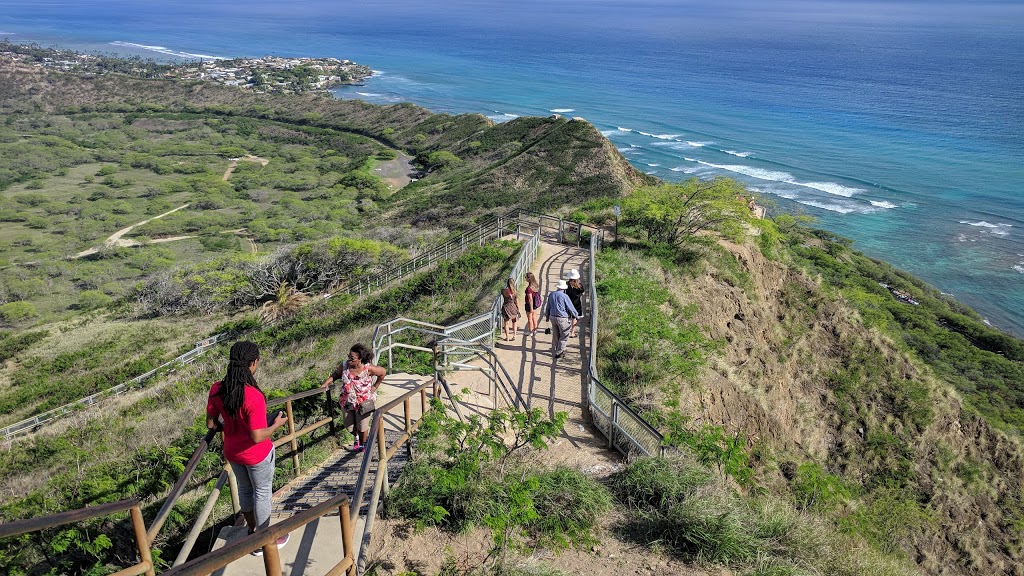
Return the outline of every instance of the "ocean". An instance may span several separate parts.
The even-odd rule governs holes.
[[[723,175],[741,180],[777,210],[814,216],[819,226],[853,239],[858,249],[907,270],[976,309],[995,326],[1024,337],[1024,6],[1019,3],[905,0],[884,3],[856,0],[765,2],[744,1],[584,0],[500,2],[496,0],[337,2],[319,0],[222,2],[199,1],[0,0],[0,37],[80,49],[167,59],[249,56],[330,56],[352,59],[378,72],[362,85],[339,88],[335,96],[384,103],[411,101],[438,112],[480,112],[500,122],[522,115],[576,115],[591,121],[639,168],[668,181]]]

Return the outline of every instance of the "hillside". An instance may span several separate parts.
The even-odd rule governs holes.
[[[255,94],[204,83],[5,69],[0,70],[0,267],[0,414],[5,424],[118,383],[147,370],[220,329],[249,334],[268,351],[264,374],[273,395],[317,385],[351,342],[366,338],[375,323],[400,314],[442,324],[482,309],[503,279],[516,246],[499,242],[367,299],[322,298],[271,325],[260,325],[257,308],[342,287],[355,277],[381,270],[489,216],[520,206],[608,227],[613,204],[623,202],[622,242],[603,251],[597,261],[602,333],[596,335],[602,378],[662,429],[671,442],[709,468],[729,497],[747,503],[773,498],[885,559],[912,564],[926,574],[1024,574],[1024,496],[1020,428],[1024,423],[1024,343],[985,326],[976,314],[910,276],[860,254],[845,239],[801,225],[786,215],[758,222],[736,202],[737,184],[716,180],[721,189],[702,209],[729,216],[681,238],[651,227],[642,206],[662,185],[629,165],[613,145],[586,121],[528,117],[497,125],[480,115],[438,115],[412,105],[380,106],[321,97]],[[102,413],[89,411],[7,446],[0,470],[0,516],[4,521],[133,496],[153,500],[168,487],[201,434],[199,415],[206,389],[222,367],[221,350],[118,401]],[[79,570],[103,555],[84,546],[68,551],[27,539],[0,549],[0,565],[53,553]],[[395,192],[374,171],[397,157],[412,159],[417,181]],[[655,541],[654,549],[688,563],[701,559]],[[213,453],[202,463],[200,485],[217,465]],[[880,282],[911,295],[918,305],[900,301]],[[303,407],[302,419],[321,416],[314,407]],[[689,188],[667,188],[678,200]]]
[[[668,258],[643,244],[604,255],[598,286],[606,288],[610,336],[603,349],[603,373],[682,445],[691,446],[745,489],[782,495],[803,509],[833,520],[843,531],[862,536],[879,550],[910,558],[927,574],[1020,574],[1023,564],[1020,530],[1024,499],[1020,473],[1024,466],[1019,424],[1021,369],[1020,342],[987,328],[976,315],[917,280],[854,251],[844,239],[795,225],[788,217],[750,229],[759,235],[693,243],[680,257]],[[618,277],[660,278],[662,305],[679,310],[676,320],[696,334],[684,343],[690,375],[659,383],[630,380],[615,368],[628,344],[621,324],[638,303],[616,293]],[[900,301],[879,283],[902,287],[914,295],[918,305]],[[730,452],[730,438],[740,438],[745,454]]]

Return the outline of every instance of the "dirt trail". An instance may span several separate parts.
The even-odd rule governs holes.
[[[269,162],[269,160],[259,157],[251,155],[247,155],[243,157],[230,159],[231,161],[222,178],[223,181],[227,181],[232,173],[237,167],[239,161],[258,162],[263,166],[266,166]]]
[[[139,245],[137,241],[129,239],[122,239],[122,237],[133,229],[157,219],[162,218],[189,206],[187,203],[183,205],[164,213],[121,229],[110,236],[105,240],[103,246],[90,248],[81,252],[74,256],[74,258],[81,258],[99,252],[101,248],[120,246],[121,247]],[[180,236],[178,237],[166,238],[155,240],[153,242],[165,242],[193,237],[191,236]]]

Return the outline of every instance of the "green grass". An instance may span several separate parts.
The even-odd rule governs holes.
[[[702,561],[725,565],[742,574],[800,574],[813,573],[870,576],[914,574],[914,570],[900,560],[864,547],[856,540],[819,521],[801,514],[786,503],[768,498],[741,498],[730,491],[706,468],[685,458],[645,458],[632,463],[612,478],[611,485],[616,498],[630,511],[627,522],[621,529],[624,537],[658,542],[674,555],[689,561]]]

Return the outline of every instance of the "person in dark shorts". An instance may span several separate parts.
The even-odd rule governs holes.
[[[583,312],[582,305],[582,296],[584,292],[580,279],[580,272],[576,269],[571,269],[567,276],[567,287],[566,292],[575,309],[578,316],[582,316]],[[576,317],[571,320],[570,337],[576,337],[578,321]]]
[[[542,300],[539,283],[532,272],[527,272],[525,276],[526,284],[524,301],[527,323],[527,333],[531,335],[535,334],[538,328],[539,320],[539,311],[542,304]]]

